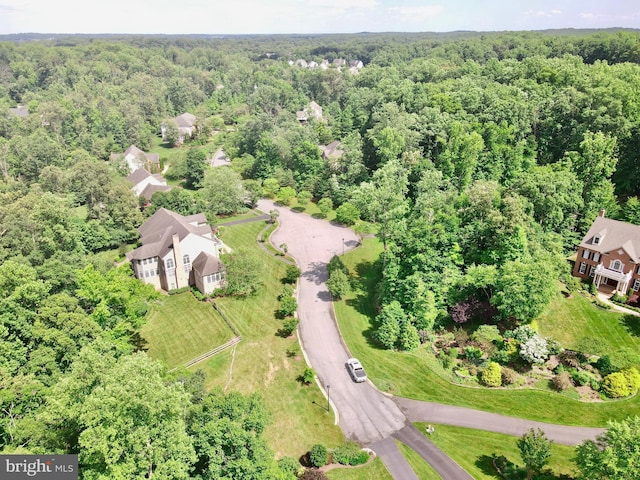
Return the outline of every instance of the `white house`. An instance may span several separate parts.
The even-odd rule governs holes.
[[[110,158],[112,162],[118,162],[125,161],[131,173],[132,173],[139,169],[145,169],[149,171],[159,171],[160,165],[159,154],[155,153],[146,153],[134,145],[131,145],[123,154],[111,153]]]
[[[220,254],[225,251],[225,246],[213,233],[203,213],[185,217],[162,207],[148,219],[139,229],[142,245],[127,254],[136,278],[153,285],[156,289],[171,290],[194,285],[203,293],[207,294],[224,285],[224,267],[219,258]]]
[[[167,185],[166,181],[162,175],[158,174],[152,174],[142,168],[135,171],[128,176],[127,179],[132,185],[132,190],[137,197],[142,197],[150,201],[152,195],[157,191],[167,191],[171,190],[171,187]]]
[[[196,116],[190,113],[186,112],[178,116],[173,119],[176,123],[178,128],[178,143],[183,143],[186,137],[191,138],[196,130]],[[161,130],[162,140],[166,142],[166,137],[167,129],[164,123],[161,126]]]

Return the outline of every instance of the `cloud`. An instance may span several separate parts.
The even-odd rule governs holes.
[[[372,9],[378,6],[379,2],[376,0],[310,0],[306,4],[313,7],[347,10],[348,9]]]
[[[427,6],[403,7],[391,7],[387,9],[388,13],[392,15],[398,15],[403,17],[407,17],[414,20],[418,20],[435,17],[444,11],[444,7],[441,5],[429,5]]]
[[[524,12],[524,15],[528,16],[543,17],[550,17],[561,14],[562,12],[563,11],[557,9],[553,9],[549,11],[541,10],[529,10]]]

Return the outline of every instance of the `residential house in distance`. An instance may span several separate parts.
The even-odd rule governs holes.
[[[591,276],[597,288],[608,286],[626,296],[630,288],[635,292],[640,291],[640,226],[611,219],[605,217],[605,211],[601,210],[599,215],[594,222],[577,249],[577,256],[573,271],[573,275],[587,281]]]
[[[115,163],[126,162],[130,172],[132,173],[139,169],[145,169],[149,172],[156,172],[160,171],[160,155],[156,153],[146,153],[134,145],[131,145],[123,154],[111,153],[110,160]]]
[[[29,115],[29,111],[27,106],[21,105],[17,105],[17,106],[13,108],[9,108],[10,113],[17,117],[19,117],[23,118],[28,116]]]
[[[339,148],[341,145],[339,141],[334,141],[327,145],[319,145],[321,152],[322,158],[330,163],[337,161],[342,155],[345,152]]]
[[[219,258],[220,254],[226,251],[224,244],[215,236],[203,213],[185,217],[162,207],[148,219],[139,229],[142,245],[126,255],[137,278],[146,283],[151,284],[157,289],[172,290],[195,285],[204,295],[224,285],[224,267]]]
[[[186,112],[178,116],[173,119],[176,123],[178,127],[178,143],[183,143],[186,138],[191,138],[195,131],[196,116],[190,113]],[[166,141],[167,128],[164,122],[161,126],[162,141]]]
[[[127,180],[133,185],[132,190],[137,197],[141,197],[149,201],[150,201],[153,194],[158,191],[166,192],[171,190],[171,186],[168,186],[163,176],[159,174],[151,174],[146,170],[141,168],[128,175]]]
[[[322,119],[322,107],[315,102],[316,101],[312,101],[301,111],[296,112],[296,116],[298,120],[301,124],[306,124],[311,117],[317,120]]]

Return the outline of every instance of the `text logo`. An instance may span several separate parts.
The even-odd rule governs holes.
[[[78,459],[77,455],[0,455],[0,479],[5,480],[33,479],[52,480],[78,480]]]

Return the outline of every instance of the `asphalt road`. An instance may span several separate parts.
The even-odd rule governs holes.
[[[275,206],[270,200],[260,200],[257,207],[266,213],[275,208],[279,210],[279,227],[273,234],[271,240],[274,245],[287,244],[289,254],[295,258],[302,272],[298,292],[298,310],[301,340],[312,366],[323,385],[329,385],[330,397],[339,413],[339,422],[345,436],[362,444],[368,445],[387,437],[404,426],[407,419],[392,399],[383,395],[368,383],[354,383],[345,366],[349,355],[342,341],[332,315],[331,299],[325,284],[328,277],[326,266],[332,256],[358,246],[358,238],[350,229],[331,224],[323,220],[315,219],[308,215],[294,212],[289,208]]]
[[[346,437],[363,445],[368,445],[379,455],[394,478],[400,480],[411,480],[417,478],[394,442],[393,437],[410,446],[419,454],[446,480],[469,479],[469,475],[412,426],[410,422],[421,421],[474,428],[520,436],[530,428],[542,428],[549,439],[566,444],[576,444],[586,439],[592,439],[604,429],[552,425],[465,408],[386,396],[368,383],[354,383],[344,365],[350,354],[344,344],[333,316],[331,300],[325,283],[328,278],[326,265],[332,256],[356,247],[359,243],[356,235],[349,229],[293,211],[287,207],[277,207],[271,200],[258,201],[258,208],[266,213],[275,208],[279,210],[279,228],[271,235],[273,245],[287,244],[289,254],[295,258],[302,272],[298,290],[298,307],[300,338],[311,364],[325,389],[329,390],[332,403],[339,414],[339,423]]]

